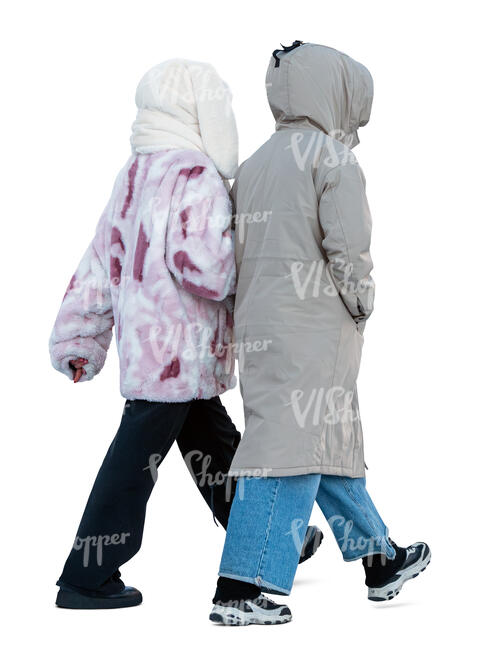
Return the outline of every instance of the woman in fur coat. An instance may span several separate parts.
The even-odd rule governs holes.
[[[103,367],[114,327],[120,362],[121,394],[127,399],[120,427],[107,453],[92,490],[71,551],[58,583],[57,605],[70,608],[109,608],[139,605],[142,593],[122,583],[118,569],[140,549],[146,505],[157,476],[157,468],[176,439],[193,476],[201,475],[206,458],[212,476],[227,476],[240,436],[221,403],[219,395],[234,385],[234,361],[231,355],[232,319],[229,298],[235,291],[235,265],[231,228],[231,206],[224,180],[233,177],[237,166],[237,133],[229,89],[210,64],[173,59],[151,69],[140,82],[136,95],[138,111],[131,138],[132,154],[117,177],[111,197],[101,217],[95,235],[68,286],[49,342],[52,365],[76,383],[91,380]],[[222,524],[226,528],[234,484],[218,480],[213,487],[197,481],[199,489]]]

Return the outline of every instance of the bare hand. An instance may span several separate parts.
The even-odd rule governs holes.
[[[87,364],[89,360],[82,358],[78,358],[70,361],[70,366],[73,372],[73,380],[76,384],[80,379],[86,372],[83,366]]]

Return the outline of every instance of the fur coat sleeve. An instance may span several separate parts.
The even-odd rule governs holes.
[[[68,286],[50,338],[50,353],[53,366],[68,377],[73,379],[73,372],[69,362],[77,358],[84,358],[89,361],[84,367],[86,373],[80,381],[90,380],[102,369],[112,337],[113,317],[111,296],[108,278],[104,268],[99,250],[102,246],[104,221],[101,221],[95,237],[83,257]]]

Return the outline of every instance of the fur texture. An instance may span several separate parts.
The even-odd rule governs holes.
[[[125,398],[173,402],[210,397],[220,394],[234,385],[234,361],[231,354],[232,318],[227,306],[227,296],[234,294],[235,282],[234,252],[231,231],[231,205],[224,185],[212,161],[202,152],[176,149],[150,154],[133,155],[117,178],[111,198],[99,222],[96,234],[68,287],[50,339],[52,365],[72,380],[73,373],[68,363],[79,356],[89,360],[81,381],[92,379],[103,367],[114,327],[120,360],[121,392]]]

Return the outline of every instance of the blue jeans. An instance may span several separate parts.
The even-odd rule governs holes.
[[[382,553],[392,560],[396,552],[389,542],[388,531],[377,511],[367,491],[364,478],[350,478],[326,475],[311,474],[299,476],[260,478],[243,478],[239,480],[230,515],[219,575],[255,584],[261,587],[263,591],[284,594],[290,593],[312,508],[316,499],[331,528],[345,560],[349,561],[377,553]]]

